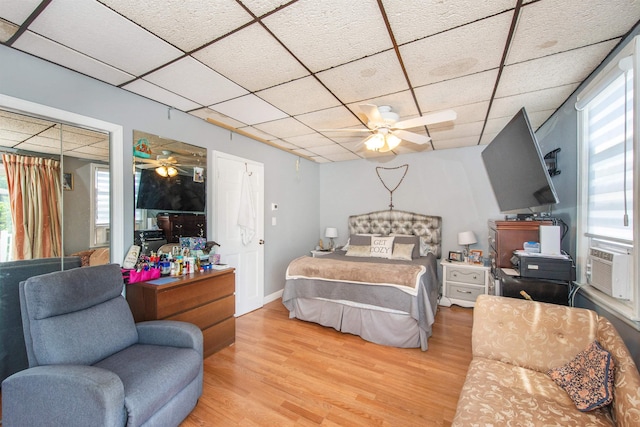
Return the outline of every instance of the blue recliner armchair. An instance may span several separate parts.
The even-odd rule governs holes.
[[[201,330],[193,324],[174,321],[152,321],[135,324],[129,306],[122,295],[123,283],[119,265],[111,264],[52,273],[30,278],[20,284],[20,301],[29,368],[6,378],[2,384],[2,405],[3,427],[24,426],[176,426],[192,411],[202,393],[203,363]]]

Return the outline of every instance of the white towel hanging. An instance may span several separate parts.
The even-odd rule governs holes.
[[[252,241],[256,230],[256,213],[253,198],[253,192],[251,186],[250,172],[246,171],[243,174],[240,198],[240,202],[238,218],[238,225],[240,229],[242,243],[246,246]]]

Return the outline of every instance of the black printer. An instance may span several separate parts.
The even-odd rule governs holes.
[[[557,256],[553,255],[545,256],[544,254],[530,253],[522,251],[514,251],[514,255],[511,260],[514,269],[520,277],[527,278],[533,278],[571,282],[575,280],[575,266],[572,259],[567,256]]]

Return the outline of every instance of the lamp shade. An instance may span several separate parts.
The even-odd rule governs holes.
[[[325,237],[330,238],[334,238],[338,237],[338,235],[337,228],[333,228],[329,227],[325,229]]]
[[[473,231],[466,231],[458,233],[458,244],[461,245],[469,245],[477,243],[477,239]]]

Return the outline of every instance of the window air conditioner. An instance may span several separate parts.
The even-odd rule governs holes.
[[[608,295],[619,299],[630,300],[630,286],[631,282],[630,273],[630,260],[631,256],[627,253],[617,252],[594,247],[590,247],[588,261],[590,268],[590,274],[586,275],[588,284]]]

